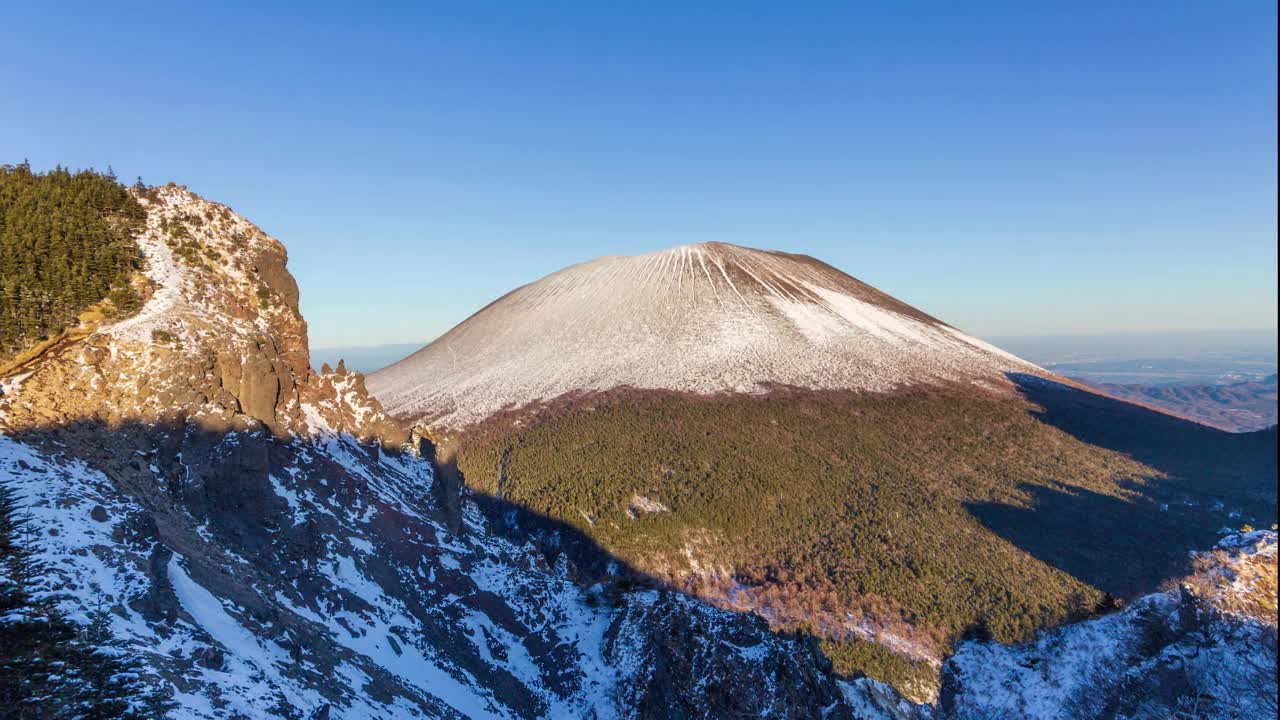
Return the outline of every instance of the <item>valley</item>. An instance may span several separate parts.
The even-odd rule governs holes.
[[[1248,432],[1277,426],[1277,375],[1272,374],[1261,379],[1243,381],[1221,385],[1158,385],[1094,383],[1090,386],[1111,396],[1158,408],[1200,423],[1231,432]]]

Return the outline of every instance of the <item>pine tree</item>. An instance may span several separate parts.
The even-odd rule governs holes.
[[[140,663],[110,631],[110,615],[100,600],[90,615],[90,622],[82,628],[77,639],[70,649],[68,682],[64,688],[63,710],[77,720],[147,720],[164,716],[171,707],[164,692],[156,692],[142,680]]]

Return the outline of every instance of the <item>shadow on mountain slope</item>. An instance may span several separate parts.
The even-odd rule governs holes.
[[[1276,430],[1232,434],[1033,376],[1013,374],[1009,375],[1025,398],[1039,407],[1032,415],[1088,444],[1122,453],[1159,472],[1158,476],[1127,484],[1128,498],[1105,495],[1062,483],[1020,485],[1020,489],[1032,498],[1027,508],[998,502],[967,503],[965,507],[989,529],[1039,559],[1115,596],[1130,597],[1155,589],[1161,583],[1184,572],[1188,551],[1213,545],[1225,517],[1235,524],[1271,525],[1276,519]],[[1139,553],[1147,559],[1136,568],[1129,559]]]
[[[492,494],[468,487],[463,470],[457,466],[457,448],[451,440],[439,444],[423,439],[420,446],[421,456],[432,464],[435,476],[431,492],[447,526],[455,533],[466,532],[462,521],[464,497],[478,508],[492,532],[518,544],[527,544],[537,549],[549,566],[555,566],[563,556],[571,576],[581,584],[600,582],[621,587],[646,587],[658,589],[671,589],[662,581],[636,568],[607,550],[594,539],[572,524],[504,498],[500,494]]]
[[[135,625],[137,641],[201,632],[208,618],[192,617],[191,596],[175,594],[174,566],[215,599],[204,605],[232,618],[205,628],[213,633],[236,624],[269,645],[281,647],[294,662],[266,663],[276,684],[318,692],[314,705],[347,706],[353,698],[385,704],[406,700],[429,717],[457,717],[435,689],[440,671],[474,691],[449,691],[449,697],[487,694],[521,718],[568,716],[568,706],[601,690],[592,668],[603,662],[617,668],[619,707],[641,707],[640,717],[756,717],[782,708],[784,717],[847,716],[830,662],[810,636],[772,633],[763,617],[723,612],[668,590],[613,556],[576,528],[493,496],[463,495],[462,477],[442,485],[448,461],[428,445],[421,448],[438,469],[347,437],[322,436],[313,442],[271,436],[263,431],[213,432],[183,421],[158,425],[80,420],[52,427],[28,428],[6,436],[37,450],[40,467],[19,459],[0,464],[22,484],[46,486],[40,506],[55,519],[48,538],[55,572],[75,576],[77,547],[54,529],[94,528],[100,539],[90,554],[110,559],[120,578],[113,589],[76,587],[104,599],[120,618],[135,612],[147,623]],[[222,636],[192,640],[203,649],[184,656],[154,655],[157,672],[184,682],[204,669],[222,672],[237,651]],[[265,704],[265,713],[299,720],[306,715]],[[360,686],[347,687],[343,668],[359,670]],[[417,666],[407,647],[435,660]],[[65,460],[78,460],[99,473],[86,473]],[[474,501],[496,528],[468,507]]]
[[[1277,428],[1245,433],[1229,433],[1147,408],[1028,375],[1010,374],[1010,378],[1027,399],[1041,408],[1035,417],[1087,443],[1125,454],[1165,474],[1168,490],[1203,496],[1208,494],[1244,513],[1256,515],[1259,520],[1274,521],[1277,501]]]
[[[240,550],[264,551],[277,542],[288,504],[271,477],[288,470],[294,475],[305,440],[275,437],[264,431],[232,432],[206,430],[194,423],[120,423],[111,426],[96,419],[82,419],[55,426],[33,427],[7,433],[10,438],[55,455],[78,460],[105,474],[120,491],[151,514],[170,515],[181,522],[208,521],[208,531],[221,540],[234,542]],[[660,588],[663,584],[617,558],[571,524],[498,497],[476,492],[467,494],[465,500],[475,503],[494,530],[511,540],[533,544],[552,567],[565,555],[574,574],[592,582],[613,578],[626,584]],[[424,498],[430,496],[428,517],[456,534],[466,533],[463,476],[449,455],[438,456],[438,449],[424,439],[420,448],[421,458],[433,467],[432,483],[420,488]],[[324,457],[307,459],[309,474],[320,480],[307,490],[341,505],[357,508],[374,494],[369,477]],[[380,448],[376,443],[360,444],[353,441],[347,448],[363,463],[376,465],[380,456],[400,454]],[[385,526],[381,531],[392,536],[403,528]]]
[[[965,507],[986,527],[1034,557],[1116,597],[1131,598],[1153,590],[1166,580],[1185,573],[1188,551],[1213,545],[1216,539],[1214,518],[1191,507],[1171,508],[1163,513],[1146,497],[1127,500],[1064,484],[1055,488],[1029,483],[1019,486],[1030,497],[1029,508],[995,502],[970,503]],[[1141,556],[1141,562],[1131,562],[1135,556]]]
[[[564,639],[528,623],[501,587],[492,587],[470,569],[486,561],[517,572],[540,570],[552,579],[551,570],[562,564],[574,581],[605,581],[604,602],[621,602],[618,592],[644,583],[643,578],[567,524],[544,518],[526,518],[528,511],[492,498],[483,503],[491,515],[507,517],[558,541],[536,543],[537,557],[516,546],[486,546],[485,531],[472,524],[470,532],[482,534],[472,542],[449,532],[456,519],[440,501],[448,489],[428,485],[428,474],[405,474],[405,464],[376,445],[360,445],[351,440],[315,443],[273,437],[264,431],[216,432],[185,422],[149,424],[131,422],[109,425],[91,418],[54,426],[27,428],[6,434],[48,456],[81,462],[106,476],[110,486],[75,488],[58,505],[70,528],[85,521],[106,522],[103,508],[131,508],[124,516],[110,511],[124,534],[113,538],[112,557],[139,554],[140,583],[127,593],[107,596],[120,614],[130,607],[165,635],[185,609],[174,594],[167,567],[175,553],[197,585],[241,608],[245,624],[306,662],[288,670],[315,680],[353,662],[370,677],[368,692],[377,697],[406,696],[402,682],[385,668],[363,661],[306,618],[342,618],[375,611],[370,600],[375,594],[394,600],[417,630],[393,642],[414,642],[438,652],[507,707],[527,709],[532,718],[543,701],[521,681],[485,656],[467,634],[469,612],[486,616],[532,655],[542,683],[556,693],[571,693],[565,665],[573,661]],[[346,585],[330,577],[339,563],[350,563],[360,577]],[[611,576],[576,577],[577,567],[610,569]],[[21,462],[15,469],[35,477],[48,472]],[[447,711],[415,697],[429,713]],[[94,495],[112,498],[111,502],[84,500]],[[574,553],[568,564],[559,559],[567,551]],[[363,596],[350,588],[371,587]]]

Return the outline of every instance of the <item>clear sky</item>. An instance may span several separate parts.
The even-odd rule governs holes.
[[[1277,17],[1273,0],[1223,2],[1025,2],[745,3],[511,3],[307,3],[264,10],[255,3],[21,3],[0,9],[0,162],[113,167],[121,178],[179,182],[246,215],[288,246],[315,347],[428,340],[507,290],[576,261],[711,240],[811,254],[971,332],[986,335],[1275,327],[1277,310]]]

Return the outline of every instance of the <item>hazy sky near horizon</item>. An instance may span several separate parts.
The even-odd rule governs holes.
[[[112,167],[125,180],[175,181],[237,210],[288,245],[314,347],[372,345],[430,339],[508,290],[574,262],[710,240],[811,254],[976,335],[1002,335],[1275,327],[1277,310],[1276,4],[1244,0],[1230,3],[946,2],[702,5],[654,2],[624,8],[585,3],[385,4],[199,4],[31,3],[0,10],[0,163]]]

